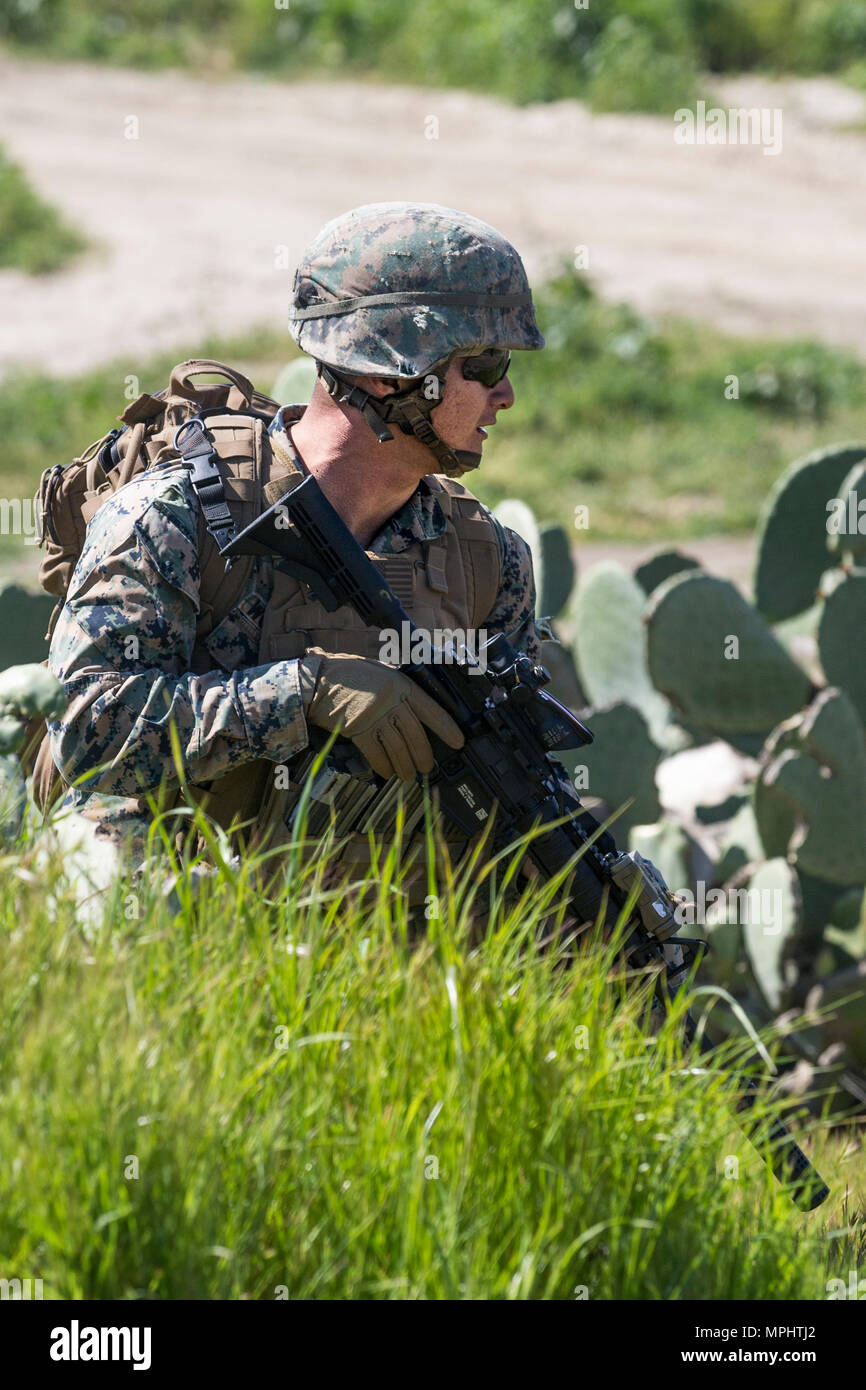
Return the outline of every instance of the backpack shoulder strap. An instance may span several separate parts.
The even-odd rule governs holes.
[[[179,427],[174,438],[174,444],[184,465],[189,469],[190,482],[196,494],[207,531],[218,549],[222,549],[236,534],[237,528],[226,499],[223,474],[217,462],[217,450],[200,415],[195,415]],[[224,562],[227,569],[231,567],[231,560]]]
[[[205,459],[191,471],[191,481],[201,504],[198,519],[199,556],[201,569],[198,638],[203,638],[228,615],[242,598],[254,566],[254,555],[237,556],[228,564],[219,549],[231,535],[247,526],[286,491],[290,476],[301,471],[280,443],[279,437],[268,434],[267,421],[251,415],[208,414],[203,423],[207,431],[209,452],[202,451],[200,441],[192,446],[198,450],[193,461]],[[187,431],[195,442],[198,433]]]

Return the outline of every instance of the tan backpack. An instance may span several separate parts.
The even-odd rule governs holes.
[[[193,658],[194,670],[208,670],[213,663],[198,645],[240,600],[252,570],[253,556],[238,557],[228,570],[218,548],[232,526],[242,530],[286,489],[277,480],[289,471],[285,463],[273,459],[267,430],[280,405],[255,389],[247,378],[233,368],[209,359],[193,359],[174,367],[167,388],[152,395],[144,392],[119,415],[121,422],[69,464],[55,465],[43,473],[36,499],[36,515],[40,520],[40,544],[45,552],[38,575],[43,588],[58,598],[45,638],[51,639],[74,569],[83,548],[87,525],[100,506],[121,487],[148,469],[184,455],[199,502],[200,605]],[[67,789],[52,759],[44,721],[36,719],[27,732],[25,770],[33,773],[33,795],[43,812]],[[198,460],[175,447],[175,432],[194,416],[203,416],[210,441]],[[190,379],[206,373],[221,375],[226,381],[196,385]]]

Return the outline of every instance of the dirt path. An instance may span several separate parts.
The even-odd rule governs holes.
[[[76,269],[42,280],[0,272],[0,376],[17,365],[38,364],[61,374],[113,359],[120,349],[146,354],[215,331],[283,323],[294,260],[324,219],[355,204],[381,199],[424,199],[466,209],[496,224],[515,240],[536,276],[580,243],[589,247],[589,271],[606,292],[652,312],[675,309],[745,332],[807,333],[866,349],[866,282],[862,234],[866,220],[866,133],[838,129],[864,120],[861,96],[824,80],[776,85],[753,79],[716,84],[725,105],[778,105],[784,112],[782,152],[768,157],[758,146],[677,146],[669,118],[590,115],[575,101],[518,109],[484,96],[349,83],[280,84],[248,77],[216,82],[173,73],[150,74],[74,64],[26,63],[3,56],[0,60],[0,138],[42,192],[100,244]],[[429,139],[430,117],[438,118],[438,139]]]

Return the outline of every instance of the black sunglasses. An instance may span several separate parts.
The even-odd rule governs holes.
[[[465,358],[462,364],[462,375],[465,380],[478,380],[488,387],[496,385],[508,372],[512,353],[505,349],[489,349],[482,353]]]

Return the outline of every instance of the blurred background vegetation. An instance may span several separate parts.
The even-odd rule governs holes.
[[[22,169],[8,158],[0,146],[0,267],[17,269],[29,274],[39,274],[57,270],[86,246],[85,238],[32,190]]]
[[[836,73],[866,85],[866,0],[614,0],[580,9],[561,0],[475,0],[469,17],[461,0],[445,0],[424,11],[387,0],[281,0],[0,0],[0,39],[11,53],[151,67],[181,65],[212,73],[253,69],[272,76],[329,75],[479,89],[523,102],[579,97],[599,109],[670,111],[705,88],[707,75],[750,70]],[[830,440],[866,436],[866,390],[857,356],[813,341],[734,340],[709,327],[683,320],[647,321],[626,305],[608,303],[570,265],[535,295],[548,346],[544,354],[516,354],[512,371],[519,409],[501,416],[473,486],[491,506],[509,495],[526,499],[541,520],[561,519],[579,505],[590,508],[593,540],[672,541],[718,533],[744,533],[754,526],[762,499],[789,460]],[[0,382],[0,490],[9,497],[32,495],[42,468],[71,458],[115,423],[130,375],[146,390],[164,386],[173,362],[206,354],[241,365],[268,392],[294,350],[285,333],[251,327],[246,336],[203,342],[197,334],[150,361],[120,359],[84,375],[60,379],[29,373]],[[35,273],[56,270],[79,252],[84,240],[32,192],[22,171],[0,153],[0,264]],[[0,557],[8,559],[18,542],[0,533]]]
[[[813,342],[736,339],[679,319],[652,324],[624,305],[603,301],[583,276],[570,269],[536,292],[538,314],[548,345],[542,353],[515,353],[511,372],[517,408],[501,414],[471,488],[491,506],[509,495],[523,498],[542,521],[568,519],[578,505],[590,507],[592,540],[659,541],[749,531],[774,480],[791,459],[833,439],[866,437],[866,386],[860,361],[851,354]],[[144,362],[131,357],[68,380],[24,373],[0,383],[0,495],[32,497],[42,469],[70,459],[115,424],[128,390],[157,390],[166,385],[172,365],[188,356],[208,356],[240,366],[260,389],[270,392],[289,354],[284,333],[265,329],[236,339],[180,342],[176,351]],[[0,556],[20,552],[20,538],[0,535]]]
[[[700,74],[751,71],[839,74],[866,85],[866,0],[609,0],[580,9],[565,0],[474,0],[469,12],[463,0],[443,0],[431,7],[408,6],[399,0],[139,0],[0,0],[0,39],[35,53],[150,67],[185,66],[220,71],[251,69],[290,76],[335,74],[434,86],[467,86],[528,103],[578,96],[600,110],[664,110],[691,100]]]

